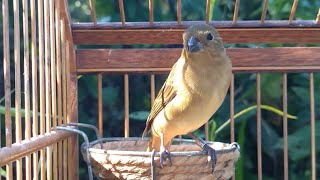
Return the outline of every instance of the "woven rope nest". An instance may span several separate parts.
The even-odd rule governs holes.
[[[179,139],[175,139],[170,147],[170,151],[172,159],[172,166],[166,165],[162,168],[160,167],[159,152],[145,152],[148,142],[147,138],[143,140],[140,138],[103,138],[89,144],[90,159],[93,169],[94,174],[101,179],[141,179],[145,180],[150,179],[164,180],[181,179],[199,180],[214,179],[228,179],[232,177],[234,173],[235,165],[240,155],[240,146],[236,143],[229,144],[217,142],[208,142],[210,146],[216,149],[217,163],[212,173],[210,158],[202,151],[200,147],[195,144],[193,140]],[[86,145],[83,143],[81,150],[84,158],[88,157],[85,150]]]

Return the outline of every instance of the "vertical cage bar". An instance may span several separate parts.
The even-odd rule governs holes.
[[[56,130],[57,122],[57,112],[56,99],[57,101],[56,94],[56,62],[55,35],[55,24],[56,26],[55,19],[55,4],[54,0],[50,0],[50,40],[51,60],[51,87],[52,91],[51,95],[52,119],[52,128]],[[52,153],[51,158],[52,156],[52,177],[50,178],[57,180],[57,144],[53,144],[53,149],[51,146]]]
[[[102,93],[102,75],[100,72],[98,75],[98,127],[100,136],[103,137],[103,110]]]
[[[67,115],[67,98],[66,79],[66,60],[67,62],[66,55],[66,47],[65,28],[65,24],[64,20],[61,20],[61,36],[62,54],[62,92],[63,98],[62,96],[63,104],[63,124],[65,124],[67,123],[66,119]],[[68,167],[67,162],[67,140],[64,140],[63,143],[63,179],[65,179],[66,180],[68,176],[67,171]]]
[[[268,6],[268,0],[264,0],[263,10],[262,11],[260,23],[263,24],[265,20],[267,10]]]
[[[30,78],[29,69],[29,35],[28,24],[29,26],[28,19],[28,0],[23,0],[22,4],[23,8],[23,26],[24,56],[24,78],[25,104],[25,138],[26,140],[30,140],[31,136],[31,131],[30,112],[30,85],[29,76]],[[27,155],[25,158],[25,179],[30,180],[31,180],[31,155]]]
[[[40,90],[40,134],[44,136],[45,130],[45,89],[44,82],[45,84],[44,77],[44,44],[43,19],[43,0],[38,0],[38,18],[39,34],[38,32],[39,40],[38,39],[39,45],[39,70],[40,82],[39,80]],[[40,168],[41,174],[40,172],[41,179],[45,179],[45,174],[46,176],[45,169],[45,149],[41,149],[40,152]]]
[[[295,13],[298,3],[298,0],[294,0],[290,14],[289,19],[289,24],[291,24],[293,20]]]
[[[46,96],[45,100],[46,108],[46,132],[49,133],[51,128],[51,99],[51,68],[50,63],[51,65],[51,59],[50,54],[51,56],[50,45],[50,18],[51,20],[50,13],[50,1],[52,0],[45,0],[44,3],[44,30],[45,42],[44,40],[45,46],[45,85],[46,89],[45,90]],[[51,179],[52,177],[52,150],[51,146],[47,146],[49,147],[46,147],[46,169],[47,179]]]
[[[210,19],[210,8],[211,0],[206,0],[206,24],[208,24]]]
[[[35,138],[38,134],[38,85],[37,80],[38,82],[37,71],[37,51],[36,42],[37,44],[36,35],[36,9],[35,0],[30,0],[30,4],[31,22],[31,48],[32,68],[32,115],[32,119],[33,124],[32,129],[32,134]],[[33,155],[33,178],[34,180],[38,180],[38,152],[34,152]]]
[[[234,119],[234,74],[232,73],[230,84],[230,143],[235,142],[235,136]],[[233,175],[232,180],[235,180],[235,176],[234,177]]]
[[[14,0],[13,2],[14,22],[14,51],[15,71],[15,110],[16,108],[15,117],[15,125],[16,143],[20,143],[22,139],[21,110],[21,87],[20,66],[20,32],[19,11],[19,0]],[[16,179],[22,179],[22,159],[18,159],[16,162]]]
[[[59,11],[60,5],[60,1],[58,0],[56,2],[55,0],[56,6],[55,6],[56,30],[55,28],[56,36],[56,62],[57,68],[56,67],[57,92],[57,117],[58,115],[57,123],[59,126],[62,125],[62,94],[61,66],[61,38],[60,19],[60,9]],[[58,142],[58,179],[60,180],[63,178],[62,173],[63,162],[62,159],[62,142]]]
[[[149,24],[152,25],[153,25],[153,0],[149,0]]]
[[[283,75],[283,136],[284,142],[283,140],[284,152],[283,151],[284,158],[284,180],[288,180],[288,134],[287,117],[287,75],[285,72]]]
[[[150,92],[151,104],[150,108],[151,106],[151,109],[154,103],[155,97],[155,76],[156,75],[152,74],[150,76]]]
[[[128,74],[125,74],[124,77],[124,124],[125,130],[124,135],[126,138],[129,137],[129,78]]]
[[[312,174],[311,178],[312,180],[316,180],[316,148],[315,135],[316,137],[315,130],[315,108],[314,91],[314,73],[310,73],[309,75],[310,87],[310,115],[311,121],[310,119],[311,133],[311,170]]]
[[[204,126],[205,128],[205,140],[208,141],[209,139],[209,124],[207,121]]]
[[[118,0],[119,4],[120,13],[122,26],[125,26],[125,20],[126,22],[125,18],[125,14],[124,9],[123,0]]]
[[[66,88],[66,107],[67,105],[66,112],[66,116],[64,117],[66,120],[65,124],[66,123],[70,123],[71,122],[69,114],[70,110],[69,108],[68,110],[69,104],[69,99],[70,95],[69,91],[70,87],[70,51],[69,44],[69,40],[67,37],[66,41],[66,45],[65,47],[66,51],[65,72],[66,80],[65,84]],[[68,138],[67,142],[66,153],[64,154],[66,157],[68,167],[67,171],[68,171],[67,175],[68,175],[67,179],[73,179],[69,176],[73,173],[70,171],[70,167],[74,167],[75,165],[72,160],[72,154],[70,154],[70,148],[71,138]],[[66,25],[65,27],[67,27]],[[71,153],[73,153],[72,151]]]
[[[233,24],[236,24],[238,19],[238,15],[240,3],[240,0],[236,0],[234,11],[233,22]]]
[[[320,24],[320,9],[319,7],[318,13],[316,19],[316,23],[319,24]]]
[[[90,5],[90,8],[91,12],[92,20],[95,26],[97,24],[96,15],[94,4],[94,1],[92,0],[89,1]]]
[[[179,26],[181,23],[181,0],[177,0],[177,20]]]
[[[234,75],[233,73],[231,77],[230,88],[230,140],[232,142],[230,143],[235,142],[235,136],[234,119]]]
[[[260,73],[257,73],[256,76],[256,87],[257,105],[257,146],[258,168],[258,180],[262,180],[262,160],[261,153],[262,155],[261,144],[261,80]]]
[[[11,95],[10,91],[11,87],[10,78],[10,55],[9,34],[9,17],[8,0],[2,0],[2,6],[3,36],[3,61],[4,75],[4,79],[5,107],[5,119],[6,139],[6,147],[11,147],[12,143],[12,130],[11,115],[10,111],[11,107]],[[6,177],[8,180],[12,180],[12,163],[10,163],[6,165]]]

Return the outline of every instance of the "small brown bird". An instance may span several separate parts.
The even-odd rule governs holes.
[[[173,67],[166,81],[160,90],[158,95],[154,102],[153,106],[147,120],[145,129],[142,136],[143,137],[151,130],[151,135],[147,151],[155,150],[160,152],[160,160],[161,166],[167,158],[171,161],[170,155],[168,151],[172,140],[175,136],[189,134],[211,157],[211,161],[213,169],[216,162],[215,151],[202,140],[191,134],[195,130],[204,125],[217,110],[223,102],[229,87],[232,73],[232,65],[230,60],[226,53],[222,40],[217,31],[211,26],[203,24],[204,25],[196,25],[189,27],[183,35],[183,49],[180,57]]]

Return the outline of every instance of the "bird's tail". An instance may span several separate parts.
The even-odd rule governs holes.
[[[152,131],[151,132],[151,133],[147,149],[148,152],[151,152],[154,148],[155,150],[156,151],[160,151],[161,140],[159,136],[154,135]]]

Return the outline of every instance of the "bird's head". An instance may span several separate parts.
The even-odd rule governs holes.
[[[183,43],[185,52],[188,54],[200,53],[205,52],[210,52],[215,54],[224,51],[224,47],[222,42],[222,38],[219,35],[215,28],[209,25],[205,24],[200,24],[202,25],[194,25],[189,27],[183,35]]]

